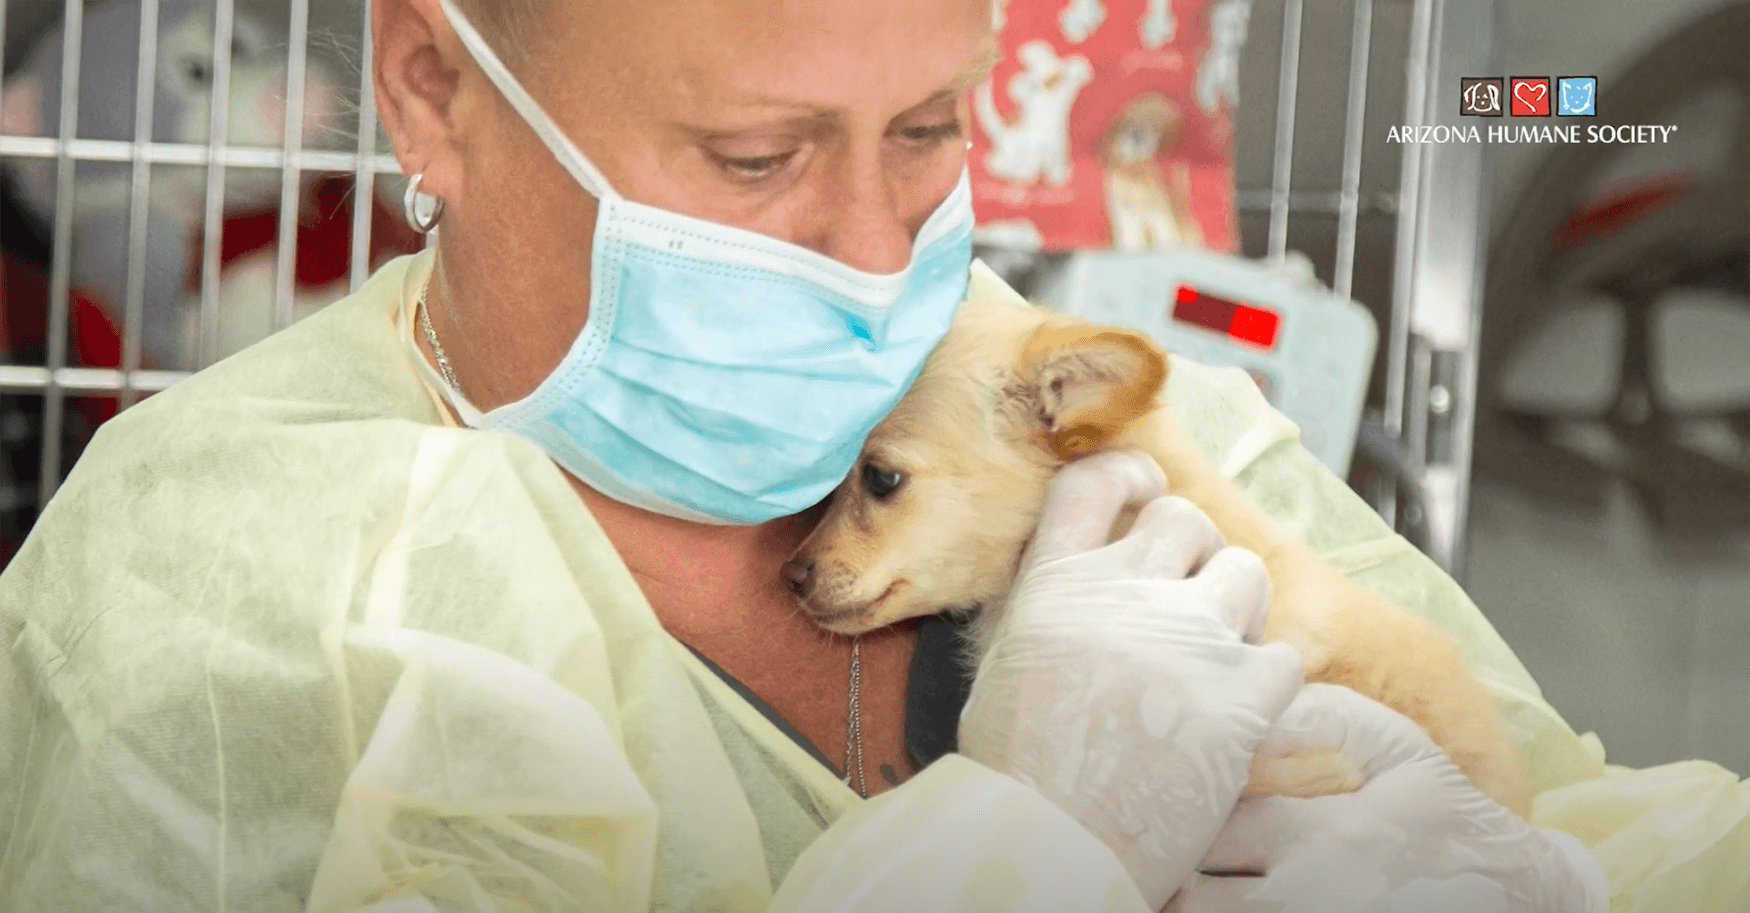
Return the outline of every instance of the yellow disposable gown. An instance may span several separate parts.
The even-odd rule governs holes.
[[[432,266],[427,253],[389,263],[356,295],[124,413],[102,429],[0,582],[0,911],[229,911],[1032,910],[1147,911],[1113,855],[1053,805],[1006,777],[950,754],[900,788],[866,804],[662,630],[626,569],[557,468],[524,440],[451,426],[409,352],[408,305]],[[1175,363],[1168,395],[1189,433],[1264,508],[1347,571],[1453,631],[1508,711],[1545,795],[1539,813],[1596,847],[1628,909],[1745,910],[1746,813],[1746,788],[1716,767],[1690,765],[1604,777],[1601,752],[1570,731],[1459,587],[1400,539],[1296,443],[1294,427],[1269,410],[1243,374]],[[977,266],[972,294],[1012,294]]]

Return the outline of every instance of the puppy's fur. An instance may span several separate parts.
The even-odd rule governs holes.
[[[1308,679],[1344,685],[1394,708],[1420,724],[1482,791],[1523,816],[1532,799],[1519,756],[1487,691],[1463,664],[1456,644],[1430,623],[1349,580],[1274,526],[1240,491],[1205,462],[1162,403],[1168,360],[1148,337],[1130,330],[1097,326],[1032,307],[975,275],[973,293],[905,398],[869,437],[856,469],[838,491],[819,525],[785,570],[810,615],[827,630],[851,635],[942,610],[986,609],[972,628],[975,654],[988,646],[989,631],[1041,512],[1049,480],[1067,461],[1108,448],[1139,448],[1163,468],[1170,493],[1190,499],[1210,517],[1229,543],[1258,553],[1267,567],[1273,589],[1266,638],[1291,643],[1303,654]],[[1334,752],[1260,760],[1252,770],[1248,794],[1318,795],[1355,789],[1361,777]]]

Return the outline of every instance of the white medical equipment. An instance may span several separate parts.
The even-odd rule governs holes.
[[[1188,247],[1174,252],[1089,252],[1073,255],[1055,278],[1046,280],[1033,297],[1042,305],[1083,319],[1144,331],[1170,351],[1207,365],[1243,368],[1255,379],[1269,403],[1300,427],[1303,444],[1337,475],[1346,475],[1360,425],[1378,337],[1376,322],[1365,307],[1290,269]]]

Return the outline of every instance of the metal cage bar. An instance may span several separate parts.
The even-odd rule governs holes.
[[[1403,143],[1395,192],[1362,191],[1363,161],[1375,7],[1372,0],[1354,0],[1339,190],[1292,189],[1296,95],[1302,38],[1302,0],[1284,0],[1271,181],[1268,190],[1238,188],[1235,199],[1239,212],[1268,212],[1267,258],[1279,263],[1286,254],[1291,217],[1308,214],[1336,216],[1336,246],[1331,279],[1334,291],[1353,297],[1360,216],[1366,214],[1395,216],[1389,310],[1380,345],[1385,363],[1383,432],[1406,463],[1392,474],[1415,485],[1414,497],[1401,507],[1426,511],[1424,523],[1399,512],[1396,483],[1382,484],[1369,498],[1389,523],[1426,526],[1431,556],[1454,576],[1461,574],[1476,377],[1475,343],[1480,326],[1485,177],[1482,153],[1469,143],[1439,148]],[[1406,53],[1403,122],[1412,125],[1453,123],[1456,115],[1440,105],[1440,86],[1454,85],[1461,72],[1493,72],[1496,0],[1413,0]]]
[[[150,164],[206,165],[215,163],[227,168],[283,169],[290,158],[284,150],[247,147],[225,147],[214,150],[210,145],[161,142],[141,143],[109,140],[71,139],[64,146],[55,138],[0,135],[0,157],[68,159],[79,161],[131,162],[140,157]],[[299,153],[299,164],[305,170],[351,173],[359,166],[360,158],[357,153],[313,150]],[[376,173],[400,173],[399,165],[392,156],[366,154],[365,167]]]
[[[217,153],[228,146],[230,118],[230,87],[235,0],[217,0],[215,12],[212,83],[208,145],[210,152],[207,168],[203,223],[201,271],[200,336],[196,368],[205,367],[216,359],[219,346],[219,306],[223,219],[226,194],[226,166]]]
[[[145,256],[150,198],[151,164],[141,153],[152,140],[155,97],[159,0],[142,0],[135,105],[135,150],[130,187],[128,266],[124,307],[121,408],[133,405],[138,391],[132,376],[140,368],[144,323]]]
[[[71,247],[75,161],[63,156],[56,161],[56,210],[53,222],[53,252],[49,288],[46,366],[50,372],[44,395],[44,410],[38,492],[39,510],[46,506],[58,485],[64,410],[64,392],[54,372],[65,366],[71,291]],[[77,136],[83,31],[83,5],[81,0],[66,0],[64,30],[59,135],[62,150]]]
[[[350,254],[349,291],[355,292],[362,286],[370,271],[369,255],[371,239],[371,203],[375,195],[374,177],[378,171],[400,174],[399,163],[392,157],[377,157],[377,126],[373,77],[374,69],[374,49],[368,14],[361,25],[358,141],[354,174],[355,190]]]
[[[277,331],[290,325],[293,318],[296,270],[295,258],[297,246],[296,229],[302,181],[301,163],[308,47],[309,0],[291,0],[283,143],[286,159],[282,167],[276,251],[276,276],[273,327]]]
[[[1303,0],[1287,0],[1284,13],[1276,123],[1274,161],[1271,193],[1268,256],[1272,262],[1281,263],[1286,256],[1293,145],[1299,69],[1299,54],[1302,25]]]
[[[1333,272],[1333,289],[1337,295],[1346,298],[1351,296],[1360,203],[1360,185],[1367,88],[1367,79],[1372,27],[1372,0],[1355,0],[1350,53],[1350,64],[1341,184],[1338,205],[1338,222],[1336,256]]]
[[[0,364],[0,394],[41,394],[56,401],[45,409],[45,430],[39,502],[46,504],[58,482],[65,394],[118,396],[122,409],[132,405],[140,395],[161,391],[192,373],[185,370],[141,370],[144,325],[144,273],[153,165],[208,166],[207,201],[209,209],[224,201],[223,172],[234,169],[274,169],[282,171],[280,238],[294,237],[295,205],[304,172],[351,173],[361,190],[355,195],[351,287],[355,291],[369,272],[371,182],[376,174],[400,174],[399,163],[391,156],[377,154],[368,18],[360,17],[362,43],[360,139],[355,152],[302,149],[301,113],[307,76],[308,17],[310,0],[293,0],[287,79],[287,131],[281,149],[229,146],[228,136],[229,99],[215,91],[207,144],[153,141],[160,0],[137,0],[141,9],[133,141],[83,139],[77,133],[78,78],[83,38],[83,3],[67,0],[63,17],[62,124],[55,137],[0,135],[0,157],[55,160],[57,167],[57,201],[70,201],[74,192],[60,181],[59,169],[76,168],[80,162],[126,163],[131,169],[128,221],[128,265],[122,312],[122,358],[120,369],[71,367],[65,364],[71,265],[67,239],[56,234],[54,249],[67,283],[58,289],[51,284],[57,268],[51,263],[50,317],[59,323],[50,330],[50,361],[43,366]],[[295,247],[280,243],[276,268],[276,326],[284,326],[292,301]],[[216,328],[208,298],[218,291],[207,262],[219,238],[209,210],[203,219],[209,244],[202,251],[202,331]],[[215,90],[223,68],[228,85],[229,39],[222,36],[226,23],[215,22]],[[73,209],[58,202],[52,229],[58,233]],[[11,3],[0,0],[0,28],[4,28]],[[226,0],[215,13],[234,12],[234,0]],[[203,341],[203,364],[211,351]]]
[[[1421,183],[1422,145],[1404,143],[1400,156],[1399,195],[1400,212],[1395,235],[1390,314],[1385,335],[1386,359],[1382,424],[1389,438],[1403,442],[1411,307]],[[1409,41],[1406,81],[1405,112],[1406,124],[1419,124],[1423,115],[1428,85],[1434,0],[1416,0]],[[1388,523],[1395,523],[1397,511],[1395,487],[1385,487],[1374,495],[1375,505]]]

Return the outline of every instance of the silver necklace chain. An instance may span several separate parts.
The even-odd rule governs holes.
[[[428,294],[430,285],[429,280],[421,288],[418,300],[420,322],[424,336],[431,347],[440,372],[447,385],[459,395],[463,395],[451,366],[437,338],[429,316]]]
[[[860,637],[853,640],[849,676],[846,754],[844,782],[855,789],[862,798],[868,797],[861,726],[860,703],[861,664],[860,659]],[[437,366],[445,382],[460,396],[461,390],[448,359],[437,337],[430,320],[428,299],[429,281],[421,289],[418,300],[420,324],[424,335],[433,352]]]
[[[861,671],[860,664],[860,637],[853,640],[849,673],[847,739],[844,783],[851,786],[854,772],[855,782],[854,788],[862,798],[868,798],[867,783],[864,768],[864,761],[859,700]]]

